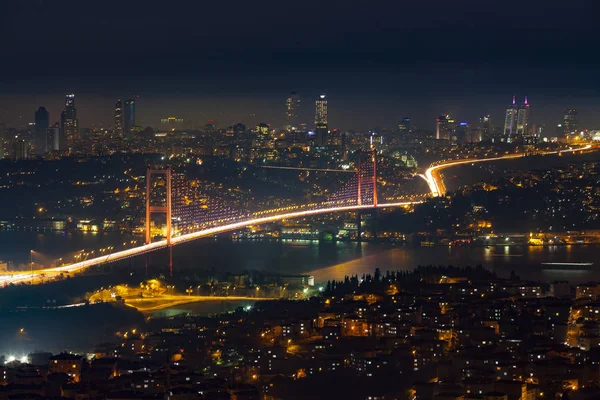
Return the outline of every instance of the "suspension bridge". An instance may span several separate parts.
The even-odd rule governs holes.
[[[145,244],[66,265],[41,270],[15,273],[0,276],[0,285],[23,283],[33,283],[37,280],[41,282],[45,276],[58,275],[64,273],[76,273],[97,265],[119,261],[165,248],[169,249],[169,266],[172,272],[172,250],[173,246],[198,239],[244,228],[289,219],[294,219],[330,213],[349,212],[411,206],[420,201],[412,201],[384,203],[379,202],[377,190],[377,153],[374,149],[360,151],[357,160],[357,167],[349,180],[326,200],[318,203],[282,207],[251,213],[225,206],[220,202],[215,200],[201,207],[193,198],[197,193],[179,176],[174,176],[172,168],[156,169],[148,168],[146,176],[145,217]],[[520,153],[491,158],[457,160],[439,163],[430,167],[421,176],[427,183],[432,197],[442,196],[445,192],[445,188],[439,173],[442,169],[471,163],[495,161],[524,157],[524,153]],[[151,217],[158,212],[166,215],[166,238],[154,242],[151,233]],[[152,203],[152,178],[157,175],[163,177],[166,191],[162,204],[156,205]],[[592,145],[582,147],[539,153],[541,155],[559,154],[592,149]]]
[[[226,206],[221,201],[214,199],[204,202],[198,202],[198,188],[191,187],[181,175],[174,174],[172,168],[155,169],[148,167],[146,174],[145,215],[145,243],[141,245],[65,265],[40,270],[15,273],[0,276],[0,286],[12,283],[32,283],[45,277],[67,273],[76,273],[97,265],[119,261],[165,248],[169,249],[169,267],[172,272],[172,248],[177,245],[194,240],[244,228],[289,219],[294,219],[330,213],[347,212],[409,206],[416,202],[379,203],[377,189],[377,151],[373,148],[369,150],[360,150],[356,162],[356,168],[350,178],[336,191],[324,201],[301,205],[286,206],[251,213]],[[164,239],[153,241],[152,229],[152,217],[156,214],[165,214],[166,235]],[[164,197],[157,202],[153,181],[157,177],[161,179]]]

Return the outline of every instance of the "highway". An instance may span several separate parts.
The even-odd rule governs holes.
[[[156,298],[128,299],[124,301],[127,306],[136,308],[139,312],[152,312],[172,307],[199,302],[216,301],[248,301],[250,302],[274,300],[274,298],[253,297],[239,296],[216,296],[172,295]]]
[[[443,181],[439,175],[439,171],[448,168],[461,165],[484,162],[496,161],[512,159],[525,157],[526,153],[517,153],[515,154],[509,154],[499,157],[476,159],[467,159],[447,162],[429,167],[421,177],[426,180],[432,196],[437,197],[445,194],[446,190]],[[573,148],[563,150],[537,153],[535,155],[547,155],[567,153],[588,150],[592,148],[592,145],[587,145],[583,147]]]
[[[34,282],[37,280],[41,282],[45,276],[46,278],[63,273],[75,273],[80,272],[90,267],[110,262],[114,262],[136,256],[167,247],[167,239],[129,249],[118,251],[105,256],[97,257],[67,265],[32,272],[14,273],[0,276],[0,285]],[[288,219],[293,219],[329,213],[357,211],[363,209],[372,209],[373,205],[352,205],[348,206],[329,207],[283,213],[269,216],[247,219],[238,222],[205,229],[195,232],[171,238],[172,245],[176,245],[197,239],[243,228],[253,225],[258,225]],[[426,170],[424,175],[420,175],[427,181],[432,197],[444,195],[445,191],[443,182],[438,172],[446,168],[472,163],[505,160],[524,157],[525,153],[518,153],[498,157],[478,159],[467,159],[448,162],[432,166]],[[540,153],[540,155],[547,155],[573,152],[591,149],[591,144],[583,147]],[[392,208],[409,206],[421,202],[405,202],[378,204],[377,208]]]

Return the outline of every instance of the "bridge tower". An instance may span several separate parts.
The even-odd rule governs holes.
[[[363,214],[371,214],[373,221],[372,232],[375,239],[377,235],[377,225],[376,223],[378,214],[377,173],[377,155],[375,147],[371,146],[370,150],[359,149],[357,163],[357,206],[370,205],[362,203],[371,201],[372,208],[365,210],[359,210],[357,214],[358,240],[360,243],[362,232],[362,218]]]
[[[151,217],[153,213],[166,213],[166,225],[167,223],[166,238],[169,254],[169,272],[172,277],[172,246],[171,242],[172,238],[172,196],[171,192],[172,174],[172,170],[170,165],[163,169],[152,169],[149,165],[146,172],[146,197],[145,204],[146,208],[145,229],[145,244],[151,244]],[[166,206],[155,206],[151,205],[151,196],[152,176],[156,176],[156,175],[165,177],[166,185]]]
[[[372,203],[373,207],[377,207],[378,203],[377,188],[377,156],[375,147],[372,147],[368,150],[359,149],[357,163],[357,175],[358,179],[357,190],[357,205],[363,205],[363,192],[366,188],[367,185],[372,186]],[[366,159],[366,163],[362,161],[364,155]]]

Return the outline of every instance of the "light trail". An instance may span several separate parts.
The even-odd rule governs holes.
[[[252,225],[259,225],[286,219],[292,219],[335,212],[348,212],[366,209],[372,209],[373,205],[352,205],[299,211],[245,220],[217,227],[210,228],[171,238],[171,244],[175,245],[201,238],[226,232],[243,228]],[[114,262],[118,261],[167,247],[167,242],[165,238],[164,240],[116,252],[109,255],[93,258],[83,261],[63,266],[51,268],[43,270],[44,275],[51,275],[63,273],[75,273],[80,272],[90,267],[110,262]],[[41,274],[36,272],[27,274],[27,273],[0,276],[0,285],[13,284],[32,281],[39,279]],[[377,208],[388,208],[403,207],[419,203],[421,201],[415,201],[411,202],[387,203],[377,205]]]
[[[520,153],[516,154],[510,154],[498,157],[478,159],[467,159],[449,162],[429,167],[426,171],[424,175],[420,174],[419,176],[426,180],[433,198],[445,194],[445,190],[443,182],[441,178],[437,173],[437,171],[451,167],[472,163],[496,161],[519,158],[525,157],[527,153]],[[537,153],[534,155],[547,155],[558,154],[588,150],[592,148],[592,145],[588,145],[580,148],[573,148],[562,150]]]
[[[147,312],[158,311],[166,308],[199,302],[222,301],[250,301],[254,302],[259,301],[267,301],[276,300],[273,298],[240,296],[191,296],[181,295],[179,296],[167,296],[170,297],[166,299],[160,298],[145,298],[140,300],[134,299],[125,300],[125,304],[136,309],[141,312]]]

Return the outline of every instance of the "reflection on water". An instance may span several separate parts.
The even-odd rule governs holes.
[[[252,270],[289,274],[310,273],[319,282],[336,279],[343,280],[345,275],[359,275],[371,273],[377,268],[384,272],[388,270],[410,270],[420,265],[451,265],[463,267],[480,265],[495,271],[500,276],[509,277],[511,270],[524,279],[549,281],[558,280],[568,280],[573,284],[600,279],[599,246],[590,245],[574,246],[529,247],[524,246],[456,247],[439,246],[431,247],[398,246],[367,243],[320,243],[316,241],[233,241],[205,239],[176,246],[173,254],[175,271],[201,269],[222,272],[237,272]],[[123,241],[118,235],[82,235],[38,234],[34,232],[0,232],[0,259],[28,261],[30,249],[59,254],[83,248],[92,249]],[[593,266],[587,271],[542,270],[541,264],[545,262],[594,262]],[[115,264],[116,268],[145,268],[144,256],[129,261]],[[151,255],[151,262],[157,265],[166,265],[166,251],[157,251]]]
[[[592,280],[600,280],[600,264],[598,257],[600,246],[588,245],[590,246],[558,246],[546,247],[508,246],[476,247],[458,247],[454,248],[444,247],[402,247],[382,250],[371,255],[323,268],[307,270],[318,281],[324,281],[334,279],[341,280],[345,275],[373,273],[376,267],[383,271],[390,270],[410,270],[419,265],[451,265],[463,267],[481,265],[494,271],[501,277],[508,277],[513,269],[522,279],[539,280],[550,282],[556,280],[569,280],[573,285]],[[596,263],[588,270],[543,270],[541,264],[546,262],[592,262]]]

